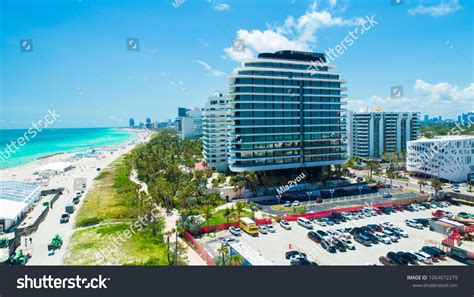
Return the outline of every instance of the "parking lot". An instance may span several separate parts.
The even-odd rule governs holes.
[[[357,249],[344,252],[337,251],[333,255],[307,237],[308,230],[294,222],[290,222],[292,230],[284,230],[278,223],[274,223],[276,233],[261,234],[257,237],[252,237],[245,233],[235,238],[248,244],[259,254],[275,265],[290,265],[289,261],[285,257],[285,252],[295,250],[305,253],[309,259],[321,265],[380,265],[378,258],[385,255],[391,251],[396,252],[400,251],[411,252],[419,250],[425,245],[433,245],[430,240],[438,243],[446,237],[439,233],[431,231],[426,227],[421,230],[406,226],[405,219],[432,218],[431,213],[437,209],[428,209],[420,211],[410,212],[406,211],[393,213],[389,215],[383,214],[356,220],[347,221],[336,225],[322,227],[313,223],[313,230],[333,230],[350,227],[359,227],[369,224],[379,224],[385,222],[389,222],[405,231],[410,236],[406,238],[401,238],[398,242],[389,244],[380,243],[367,247],[353,240]],[[233,236],[227,231],[217,232],[215,238],[204,236],[199,240],[211,255],[215,257],[218,255],[217,250],[221,245],[220,241],[224,238]],[[470,213],[474,212],[474,207],[460,205],[462,206],[449,206],[442,209],[456,214],[463,211]],[[465,265],[448,257],[444,260],[435,263],[432,265]]]

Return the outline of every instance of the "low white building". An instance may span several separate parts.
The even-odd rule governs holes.
[[[35,174],[46,176],[44,175],[56,175],[61,174],[67,171],[72,169],[73,167],[72,163],[68,162],[53,162],[55,163],[51,163],[45,164],[35,169]]]
[[[407,170],[411,172],[415,172],[420,174],[439,178],[454,182],[463,182],[468,180],[468,176],[474,172],[474,136],[444,136],[431,139],[421,139],[409,142],[407,150]]]
[[[34,184],[24,182],[10,181],[0,181],[0,232],[7,231],[16,225],[26,214],[30,209],[35,201],[39,199],[41,192],[41,186]]]

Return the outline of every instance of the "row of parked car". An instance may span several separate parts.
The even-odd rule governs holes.
[[[285,253],[285,258],[291,262],[289,263],[293,266],[304,266],[317,265],[316,263],[308,259],[307,255],[304,253],[297,251],[292,250]]]
[[[446,258],[447,254],[442,250],[434,246],[423,246],[421,250],[417,251],[409,252],[401,252],[403,251],[395,252],[389,252],[384,256],[379,257],[379,262],[384,265],[387,266],[416,265],[419,265],[419,263],[428,264],[432,264],[433,262],[437,262]]]

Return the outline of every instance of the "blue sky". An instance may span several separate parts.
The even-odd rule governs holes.
[[[175,117],[179,106],[194,107],[203,105],[206,98],[216,90],[227,90],[227,76],[242,60],[263,51],[283,49],[307,50],[322,52],[341,43],[351,30],[361,26],[364,19],[371,18],[376,22],[333,62],[347,83],[349,108],[357,111],[371,109],[380,106],[385,110],[410,110],[453,118],[462,112],[474,110],[473,55],[473,2],[450,0],[425,1],[403,0],[401,5],[391,5],[392,0],[355,1],[333,0],[310,1],[302,0],[207,0],[101,1],[18,1],[2,0],[1,41],[0,128],[26,128],[46,114],[48,109],[54,109],[62,118],[54,127],[83,127],[126,126],[129,116],[141,121],[148,117],[160,121]],[[390,87],[403,85],[404,99],[390,99]],[[141,51],[127,51],[126,38],[138,38]],[[19,42],[24,39],[32,39],[33,52],[21,52]],[[245,53],[232,50],[232,41],[237,38],[244,41]]]

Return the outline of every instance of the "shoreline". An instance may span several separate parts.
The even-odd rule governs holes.
[[[113,129],[122,130],[127,132],[133,135],[132,139],[128,139],[115,144],[98,146],[93,146],[85,148],[81,148],[52,153],[37,157],[35,157],[30,161],[10,167],[0,168],[0,177],[4,180],[4,173],[12,170],[17,169],[21,170],[23,168],[28,167],[36,163],[37,166],[42,165],[44,161],[51,161],[55,159],[55,157],[62,156],[71,155],[70,158],[74,155],[87,152],[93,150],[100,151],[112,150],[129,143],[137,140],[144,134],[145,130],[137,130],[125,128],[110,128]],[[58,162],[56,160],[52,162]]]

